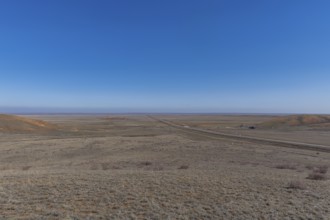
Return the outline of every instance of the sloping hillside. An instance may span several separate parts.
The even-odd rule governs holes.
[[[57,126],[53,124],[40,120],[31,119],[24,117],[22,117],[11,115],[0,114],[0,132],[9,133],[40,132],[45,132],[52,131],[57,129]]]
[[[312,126],[310,125],[316,126],[320,125],[321,126],[328,125],[328,123],[330,127],[330,116],[322,115],[292,115],[288,116],[285,116],[277,117],[269,121],[264,122],[258,125],[260,126],[258,127],[269,128],[285,127],[300,126]]]

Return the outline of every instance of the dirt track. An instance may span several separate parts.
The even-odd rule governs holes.
[[[300,149],[309,150],[330,153],[330,146],[318,145],[314,144],[302,143],[277,140],[262,138],[252,137],[237,135],[228,134],[217,132],[207,130],[203,129],[186,126],[179,125],[170,121],[165,120],[157,118],[153,116],[148,116],[148,117],[172,127],[176,128],[184,132],[188,132],[197,135],[208,136],[206,137],[215,138],[219,137],[222,138],[228,138],[238,140],[247,141],[253,143],[265,144],[283,147]]]

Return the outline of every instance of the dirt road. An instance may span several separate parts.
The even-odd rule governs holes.
[[[157,121],[182,131],[185,132],[192,133],[198,135],[209,137],[214,139],[221,138],[227,138],[251,142],[253,143],[266,144],[282,147],[292,148],[308,150],[330,153],[330,146],[328,146],[313,144],[304,143],[278,140],[262,138],[253,137],[238,135],[229,134],[218,132],[211,131],[203,129],[191,127],[190,126],[182,125],[177,124],[171,121],[166,120],[158,118],[154,116],[147,116],[150,118]]]

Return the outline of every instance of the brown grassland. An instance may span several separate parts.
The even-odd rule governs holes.
[[[40,115],[19,117],[15,116],[0,115],[0,219],[326,219],[330,219],[330,183],[329,179],[330,153],[311,149],[298,149],[258,143],[231,138],[209,136],[173,127],[144,115]],[[172,122],[187,128],[194,127],[216,132],[320,145],[330,147],[330,129],[328,116],[285,116],[253,115],[154,115],[154,117]],[[248,128],[255,125],[255,129]]]

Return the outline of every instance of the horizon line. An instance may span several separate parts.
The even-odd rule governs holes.
[[[287,111],[264,109],[258,110],[258,108],[253,109],[245,108],[237,108],[235,111],[235,108],[224,108],[223,110],[212,108],[208,110],[206,108],[202,109],[186,108],[167,108],[169,109],[161,108],[149,108],[117,107],[109,108],[103,107],[97,108],[89,107],[39,107],[7,106],[0,106],[0,114],[32,115],[97,115],[120,114],[142,115],[155,114],[201,114],[216,115],[214,114],[223,115],[305,115],[330,115],[330,112],[324,111],[295,111],[291,110]]]
[[[330,115],[330,113],[279,113],[273,112],[275,113],[256,112],[252,113],[252,112],[202,112],[4,112],[0,111],[0,116],[1,114],[14,115]]]

